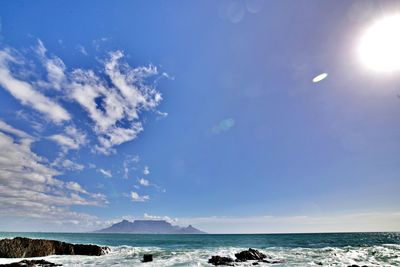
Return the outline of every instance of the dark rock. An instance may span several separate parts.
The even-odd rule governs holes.
[[[73,244],[73,251],[75,255],[86,255],[99,256],[105,254],[105,250],[106,251],[108,252],[109,248],[105,247],[100,247],[96,245],[78,244]]]
[[[62,265],[49,262],[45,260],[21,260],[23,261],[13,263],[5,264],[0,264],[0,267],[23,267],[21,266],[28,267],[47,267],[62,266]]]
[[[151,254],[145,254],[144,253],[142,262],[152,262],[153,260],[153,255]]]
[[[269,259],[262,259],[264,260],[259,260],[259,262],[267,263],[272,264],[284,263],[286,261],[282,260],[277,259],[279,260]]]
[[[220,265],[234,266],[233,262],[235,261],[233,259],[229,257],[213,256],[208,260],[208,263],[215,265],[215,266]]]
[[[242,251],[240,252],[235,254],[235,256],[238,262],[243,262],[249,260],[262,260],[267,257],[266,256],[266,255],[262,253],[257,250],[250,248],[248,249],[250,250]]]
[[[253,262],[252,265],[259,265],[259,263],[257,262]]]
[[[12,239],[4,239],[0,240],[0,258],[14,258],[35,257],[39,257],[51,255],[80,255],[99,256],[104,254],[108,252],[109,248],[105,247],[101,247],[96,245],[92,245],[72,244],[54,240],[33,239],[18,237]]]

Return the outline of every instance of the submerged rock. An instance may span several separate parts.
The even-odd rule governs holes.
[[[20,266],[29,267],[47,267],[62,266],[61,264],[57,264],[43,260],[21,260],[23,261],[13,263],[5,264],[0,264],[0,267],[22,267]]]
[[[279,260],[269,259],[267,260],[265,259],[261,260],[258,261],[260,262],[272,264],[284,263],[286,261],[282,260],[277,259]]]
[[[208,260],[208,263],[215,265],[215,266],[220,265],[234,266],[233,262],[235,261],[233,259],[229,257],[213,256]]]
[[[99,256],[104,254],[108,252],[109,248],[107,247],[102,247],[95,245],[72,244],[54,240],[34,239],[18,237],[12,239],[6,239],[0,240],[0,258],[16,258],[35,257],[39,257],[51,255],[80,255]]]
[[[236,261],[241,262],[243,262],[249,260],[262,260],[267,257],[266,255],[262,253],[257,250],[250,248],[248,250],[240,252],[235,254],[236,260]]]

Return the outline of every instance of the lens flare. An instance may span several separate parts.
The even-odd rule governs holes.
[[[328,74],[326,73],[322,73],[320,74],[315,77],[314,77],[312,81],[315,83],[317,83],[325,79],[326,77],[327,79]]]
[[[400,70],[400,15],[394,15],[392,16],[386,17],[376,22],[370,27],[365,32],[361,39],[358,50],[361,62],[370,69],[381,72],[391,72]]]

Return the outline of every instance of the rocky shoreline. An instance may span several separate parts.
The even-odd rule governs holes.
[[[43,260],[21,260],[23,261],[13,263],[5,264],[0,264],[1,267],[23,267],[21,266],[28,267],[47,267],[62,266],[61,264],[57,264]]]
[[[4,239],[0,240],[0,258],[16,258],[39,257],[47,256],[52,255],[81,255],[98,256],[106,254],[109,251],[109,247],[101,247],[96,245],[76,244],[72,244],[64,242],[53,240],[37,239],[33,239],[20,237],[16,237],[12,239]]]
[[[260,263],[275,264],[280,264],[285,263],[285,260],[279,259],[274,259],[266,255],[255,249],[249,248],[249,249],[235,254],[235,259],[230,257],[220,256],[216,255],[211,257],[207,262],[215,266],[223,265],[224,266],[235,266],[236,263],[240,263],[250,261],[252,261],[252,265],[259,265]],[[347,267],[369,267],[364,265],[362,266],[357,265],[350,265]],[[317,261],[316,265],[321,265],[323,264]]]
[[[76,255],[99,256],[106,254],[111,250],[107,247],[103,247],[95,245],[77,244],[73,244],[54,240],[36,239],[18,237],[11,239],[4,239],[0,240],[0,258],[22,258],[41,257],[53,255]],[[258,265],[262,263],[273,264],[280,264],[285,263],[285,260],[273,258],[255,249],[249,248],[250,249],[235,253],[235,259],[230,257],[215,255],[208,260],[208,263],[215,266],[221,265],[226,266],[230,266],[241,265],[242,263],[250,261],[251,265]],[[56,264],[42,259],[34,260],[30,259],[12,263],[4,264],[0,264],[0,267],[18,267],[22,266],[29,267],[43,267],[62,266],[62,264]],[[153,254],[143,254],[143,263],[153,261]],[[361,267],[357,265],[351,265],[348,267]],[[322,263],[316,262],[315,265],[322,265]]]

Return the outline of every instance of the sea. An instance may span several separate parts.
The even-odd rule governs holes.
[[[57,255],[40,258],[65,266],[186,266],[211,266],[208,262],[209,258],[214,255],[226,256],[234,258],[235,253],[251,248],[257,249],[272,259],[285,261],[277,264],[260,263],[256,266],[347,266],[355,264],[361,266],[400,266],[400,233],[389,232],[385,233],[324,233],[302,234],[215,234],[193,235],[133,234],[75,233],[0,233],[0,239],[20,236],[25,237],[58,240],[72,243],[93,244],[110,247],[111,251],[107,254],[102,256],[73,256]],[[141,263],[143,254],[153,254],[154,261],[149,263]],[[22,259],[10,259],[0,258],[0,264],[15,262]],[[253,262],[237,263],[235,266],[252,266]]]

